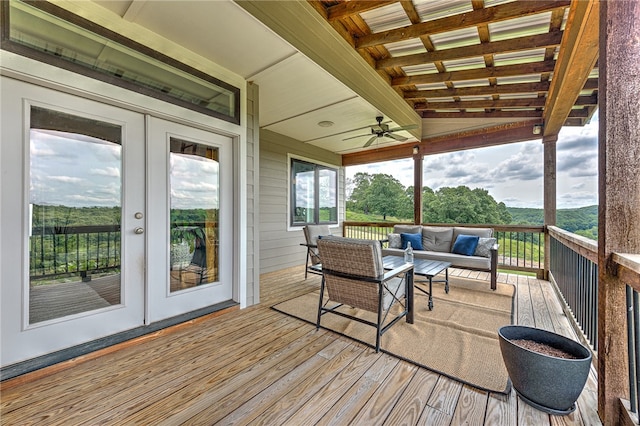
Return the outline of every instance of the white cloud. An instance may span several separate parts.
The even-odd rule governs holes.
[[[424,158],[423,184],[435,190],[444,187],[452,187],[463,185],[473,188],[484,188],[498,201],[512,207],[543,207],[544,147],[540,140],[525,142],[451,153],[432,155]],[[598,156],[598,118],[596,113],[590,123],[583,127],[566,127],[561,130],[556,147],[557,177],[557,208],[574,208],[597,204]],[[372,174],[383,173],[394,175],[405,187],[413,186],[413,160],[408,159],[391,162],[351,167],[347,167],[347,177],[351,178],[359,171]]]

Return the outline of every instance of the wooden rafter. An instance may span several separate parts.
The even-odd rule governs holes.
[[[397,2],[399,0],[382,0],[378,1],[368,0],[366,1],[352,1],[340,3],[327,8],[327,19],[330,21],[334,21],[355,15],[390,4]]]
[[[584,125],[596,111],[598,99],[598,77],[591,72],[597,65],[597,25],[593,3],[598,0],[519,0],[486,8],[486,0],[469,0],[468,11],[451,13],[446,4],[424,11],[417,8],[413,1],[308,0],[357,52],[396,93],[422,117],[425,128],[431,128],[428,120],[485,119],[490,128],[500,122],[530,120],[544,125],[544,136],[564,125]],[[395,22],[402,22],[402,11],[411,24],[398,27]],[[473,31],[455,32],[462,29],[475,29],[478,35],[474,39]],[[394,3],[398,5],[381,11],[376,10]],[[387,10],[395,17],[386,19]],[[430,19],[431,12],[439,16]]]
[[[542,92],[547,92],[550,86],[550,82],[541,82],[537,83],[525,83],[504,85],[488,86],[483,86],[460,88],[423,90],[407,91],[403,92],[404,98],[414,100],[434,98],[441,98],[459,96],[457,97],[468,96],[481,96],[507,94]]]
[[[438,61],[444,61],[476,57],[481,56],[498,53],[512,52],[546,47],[550,47],[559,45],[562,39],[562,32],[555,32],[538,35],[522,37],[489,43],[442,50],[438,51],[382,59],[376,62],[377,69],[417,65]]]
[[[433,74],[425,74],[396,78],[392,80],[391,85],[397,87],[410,86],[420,84],[427,84],[450,81],[459,81],[483,79],[487,79],[491,77],[503,77],[533,74],[537,74],[554,71],[555,61],[545,61],[543,62],[536,62],[524,64],[508,65],[489,68],[484,68]]]

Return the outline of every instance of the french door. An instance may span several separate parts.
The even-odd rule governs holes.
[[[135,112],[1,76],[2,96],[0,227],[1,243],[1,358],[3,367],[227,300],[232,298],[232,250],[223,250],[232,246],[232,140],[227,137],[158,119]]]
[[[155,118],[149,116],[147,158],[149,174],[148,183],[148,204],[154,207],[149,210],[148,257],[149,262],[148,279],[147,320],[153,322],[232,299],[232,252],[233,242],[232,141],[230,137]]]

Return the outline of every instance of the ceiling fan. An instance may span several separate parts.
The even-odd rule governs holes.
[[[394,128],[390,129],[388,124],[382,122],[383,118],[382,114],[376,117],[377,124],[370,126],[371,132],[370,134],[359,135],[343,139],[343,141],[356,138],[372,135],[363,146],[365,148],[371,145],[377,138],[388,137],[402,142],[407,140],[407,138],[402,136],[393,134],[393,132],[404,130],[409,130],[413,129],[417,127],[416,125],[411,125],[399,127]]]

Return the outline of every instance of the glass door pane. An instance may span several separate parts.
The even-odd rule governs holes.
[[[121,239],[120,228],[121,220],[122,130],[121,126],[38,107],[32,106],[29,145],[30,164],[29,201],[29,324],[32,324],[116,305],[121,303]]]
[[[219,258],[218,254],[219,238],[219,194],[220,190],[219,175],[219,149],[210,146],[171,137],[170,142],[170,269],[170,291],[173,292],[219,281]]]

